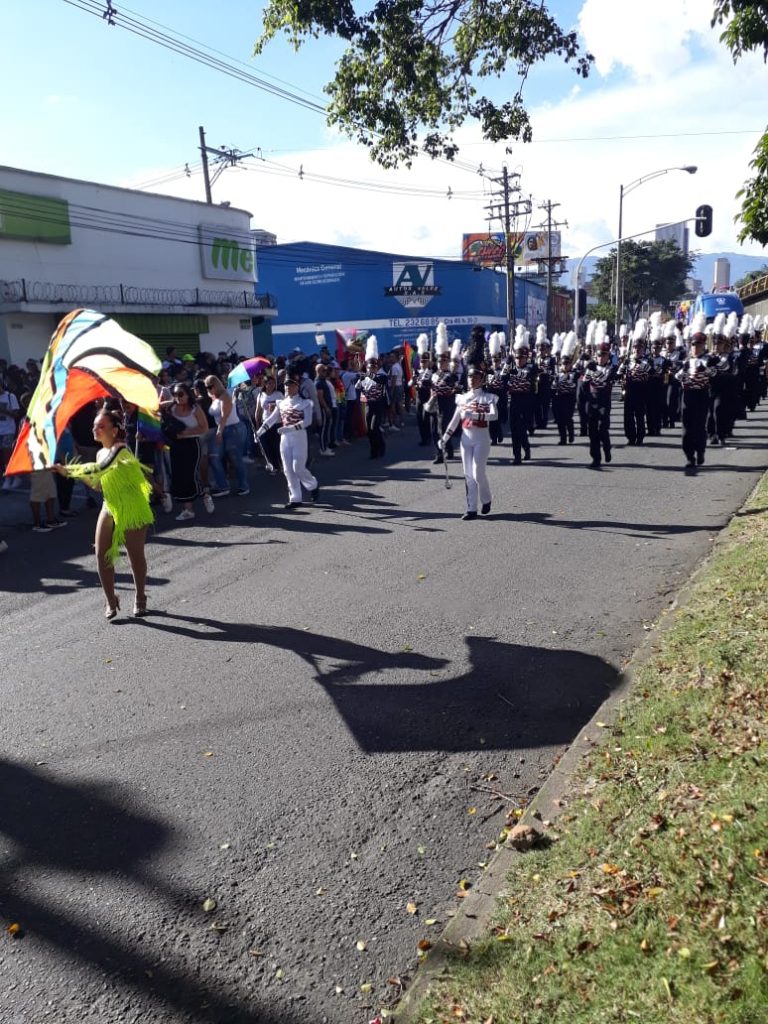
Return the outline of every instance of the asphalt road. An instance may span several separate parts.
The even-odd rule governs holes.
[[[476,879],[509,810],[533,792],[617,681],[622,665],[768,465],[766,406],[738,429],[737,447],[712,451],[697,477],[684,476],[678,435],[651,440],[640,449],[616,448],[611,467],[590,471],[584,442],[558,448],[550,431],[535,438],[534,461],[513,468],[508,443],[490,460],[494,507],[489,519],[462,523],[463,487],[457,462],[450,492],[411,431],[391,437],[385,465],[367,462],[364,441],[314,465],[323,486],[323,505],[287,513],[283,484],[255,468],[252,496],[229,499],[187,528],[164,515],[149,546],[151,618],[105,623],[90,548],[94,514],[85,511],[65,529],[46,535],[6,529],[11,551],[0,561],[0,739],[0,921],[22,925],[23,938],[0,934],[0,1018],[4,1023],[201,1024],[356,1024],[370,1020],[415,967],[418,941],[436,935],[453,910],[461,879]],[[12,521],[22,499],[0,493],[0,522]],[[124,611],[132,597],[125,574],[121,582]]]

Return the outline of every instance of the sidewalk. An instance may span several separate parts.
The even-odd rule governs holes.
[[[765,753],[768,737],[768,475],[724,531],[711,554],[627,668],[624,686],[594,715],[520,820],[534,841],[527,851],[513,849],[509,832],[518,820],[512,813],[488,869],[463,896],[458,912],[439,938],[424,938],[417,977],[399,1007],[380,1011],[400,1024],[518,1024],[587,1024],[638,1021],[651,1024],[762,1024],[768,1004],[768,764]]]

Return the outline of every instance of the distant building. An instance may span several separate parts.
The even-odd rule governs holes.
[[[254,244],[257,246],[272,246],[277,244],[277,235],[264,229],[252,229],[250,233]]]
[[[247,211],[8,167],[0,167],[0,356],[13,364],[42,358],[55,327],[66,313],[80,306],[94,308],[112,317],[125,329],[152,344],[161,355],[172,345],[182,354],[227,351],[248,355],[254,352],[254,329],[277,316],[274,298],[257,292],[256,247],[250,235],[250,215]]]
[[[713,291],[724,291],[730,289],[731,267],[730,261],[726,258],[719,258],[715,260],[714,269],[714,274]]]
[[[655,233],[655,241],[659,242],[666,241],[673,241],[684,254],[688,254],[689,250],[689,228],[684,224],[675,224],[671,225],[657,225]]]

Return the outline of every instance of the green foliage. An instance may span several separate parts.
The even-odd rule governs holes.
[[[307,39],[333,34],[348,43],[328,86],[328,121],[370,149],[373,159],[385,167],[410,164],[421,148],[433,157],[453,158],[459,150],[452,135],[467,120],[478,120],[486,140],[532,139],[532,128],[521,95],[530,67],[553,55],[573,65],[579,76],[587,77],[593,57],[580,51],[576,32],[564,32],[540,0],[380,0],[369,10],[358,13],[352,3],[327,0],[269,0],[263,13],[263,30],[254,47],[258,55],[269,41],[282,32],[297,50]],[[482,80],[517,74],[518,86],[512,97],[501,103],[494,102],[478,88]]]
[[[763,277],[768,276],[768,262],[761,267],[761,268],[747,272],[735,283],[734,288],[737,289],[746,285],[753,281]]]
[[[607,302],[600,302],[595,305],[591,305],[587,307],[588,318],[591,320],[606,321],[610,324],[614,324],[616,316],[616,308],[614,304]]]
[[[666,307],[685,293],[685,280],[693,268],[694,256],[684,254],[673,241],[642,241],[628,240],[621,243],[622,288],[624,296],[624,305],[633,323],[637,318],[642,305],[650,300]],[[615,285],[616,249],[612,249],[608,256],[597,261],[591,284],[593,294],[603,303],[610,304]]]
[[[735,64],[745,53],[762,51],[764,61],[768,61],[768,4],[763,0],[716,0],[711,26],[726,25],[719,39],[730,49]],[[763,245],[768,245],[768,129],[758,143],[749,166],[756,173],[735,196],[742,201],[740,217],[742,228],[738,235],[738,241],[743,242],[751,239]]]

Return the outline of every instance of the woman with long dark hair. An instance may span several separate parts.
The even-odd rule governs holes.
[[[58,463],[51,467],[62,476],[83,480],[90,487],[103,493],[104,501],[96,524],[95,543],[98,573],[106,601],[105,618],[114,619],[121,606],[115,591],[115,563],[122,545],[127,551],[135,586],[134,617],[142,617],[148,612],[145,587],[147,568],[144,550],[147,528],[154,520],[148,500],[151,486],[141,465],[125,445],[125,431],[122,413],[103,408],[97,413],[93,426],[93,437],[101,447],[92,463],[63,465]]]
[[[206,415],[196,400],[192,389],[186,383],[175,383],[172,390],[172,403],[165,405],[166,423],[173,425],[173,431],[168,436],[169,441],[171,472],[171,496],[182,503],[182,510],[176,517],[177,521],[194,520],[193,502],[202,494],[205,510],[210,513],[214,511],[214,504],[209,492],[202,487],[200,475],[201,455],[201,437],[209,430]]]

